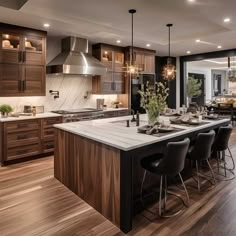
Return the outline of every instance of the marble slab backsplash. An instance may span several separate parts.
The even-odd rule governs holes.
[[[22,112],[24,105],[28,105],[37,106],[44,105],[45,111],[49,111],[63,109],[71,109],[91,107],[92,108],[96,108],[96,98],[104,98],[105,103],[108,107],[112,107],[112,102],[117,101],[117,95],[91,95],[92,85],[92,79],[90,76],[86,77],[82,76],[60,75],[47,75],[46,84],[46,96],[28,97],[0,97],[0,104],[8,104],[12,106],[16,112]],[[53,95],[49,95],[49,90],[58,90],[60,94],[59,98],[54,99]],[[83,98],[86,96],[86,92],[89,92],[88,98]]]

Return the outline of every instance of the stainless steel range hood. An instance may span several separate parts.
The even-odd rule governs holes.
[[[88,53],[88,40],[86,39],[74,37],[68,37],[63,39],[62,40],[62,52],[51,61],[47,66],[47,74],[59,74],[82,75],[105,75],[108,69],[98,60],[89,54]]]

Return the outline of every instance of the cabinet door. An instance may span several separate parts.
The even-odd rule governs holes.
[[[114,59],[113,57],[114,65],[113,67],[115,69],[112,71],[117,72],[123,72],[124,70],[124,53],[120,52],[118,52],[114,51]]]
[[[21,80],[20,82],[21,74],[21,66],[17,64],[0,64],[0,96],[14,96],[18,95],[21,91]]]
[[[113,93],[117,94],[121,94],[124,93],[124,73],[113,73],[113,86],[112,84]]]
[[[144,71],[148,73],[155,73],[155,56],[151,55],[145,55],[144,58]]]
[[[101,62],[106,66],[108,71],[112,71],[113,69],[113,52],[112,50],[102,49],[101,52]]]
[[[1,33],[0,38],[1,43],[0,48],[0,63],[17,64],[22,62],[22,56],[21,49],[22,51],[21,44],[21,39],[20,35],[10,33],[7,31],[3,33]]]
[[[139,70],[140,71],[144,71],[144,54],[143,53],[135,52],[135,65],[138,66]]]
[[[45,95],[45,73],[46,75],[45,67],[43,66],[33,66],[27,65],[25,66],[24,67],[24,74],[23,87],[24,95],[27,96],[36,96]]]
[[[25,64],[30,65],[44,65],[46,60],[45,57],[45,38],[40,36],[34,36],[26,35],[28,36],[24,36],[24,41],[23,45],[24,51],[23,60]]]

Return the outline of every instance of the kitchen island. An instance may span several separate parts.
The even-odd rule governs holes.
[[[206,132],[212,129],[216,129],[223,125],[230,124],[230,119],[224,119],[212,121],[205,121],[200,125],[195,126],[183,125],[173,125],[177,131],[162,135],[149,135],[137,133],[137,128],[133,122],[130,127],[126,127],[126,121],[131,117],[120,117],[114,118],[55,125],[56,129],[55,154],[55,160],[54,173],[55,177],[72,191],[112,222],[118,226],[125,233],[129,232],[132,228],[132,220],[139,193],[143,171],[139,163],[143,157],[162,152],[168,142],[181,140],[186,137],[193,138],[200,132]],[[148,124],[146,115],[141,115],[140,120],[140,125]],[[146,188],[156,184],[154,176],[147,184]],[[165,120],[169,117],[160,117]]]

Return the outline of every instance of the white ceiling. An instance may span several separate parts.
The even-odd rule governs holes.
[[[236,0],[195,0],[195,3],[189,3],[188,0],[88,0],[29,0],[19,11],[6,8],[0,7],[0,14],[2,22],[40,29],[44,29],[42,25],[48,22],[51,26],[48,30],[49,35],[63,36],[72,35],[86,37],[93,43],[100,42],[115,44],[118,38],[122,41],[122,46],[126,46],[130,45],[131,17],[127,10],[134,8],[138,11],[134,16],[134,42],[135,46],[144,47],[147,43],[151,43],[151,49],[157,50],[157,55],[167,55],[168,49],[168,32],[166,26],[167,23],[173,23],[172,36],[172,56],[178,56],[185,55],[187,50],[191,50],[192,54],[219,50],[216,45],[222,45],[222,49],[227,49],[236,48],[236,17],[234,17],[236,8]],[[231,23],[223,23],[224,17],[231,17]],[[202,41],[213,43],[213,44],[196,43],[195,40],[199,38]]]
[[[228,58],[226,57],[222,58],[218,58],[214,59],[204,60],[197,61],[187,62],[187,67],[196,68],[214,69],[217,70],[228,70]],[[236,57],[231,57],[230,60],[230,64],[231,68],[235,69],[236,67]]]

